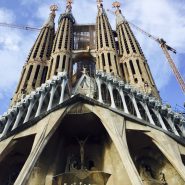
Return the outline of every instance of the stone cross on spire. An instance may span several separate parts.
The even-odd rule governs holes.
[[[53,15],[57,15],[54,13],[58,10],[58,6],[54,4],[55,5],[51,5],[50,8],[50,10]]]
[[[58,6],[54,4],[55,5],[51,5],[50,8],[51,13],[50,14],[48,19],[44,25],[43,27],[46,27],[44,26],[49,27],[55,28],[54,27],[54,21],[56,14],[55,12],[58,10]]]
[[[97,4],[100,9],[103,5],[102,4],[103,0],[97,0]]]
[[[121,3],[117,1],[115,1],[115,3],[114,1],[112,5],[115,9],[116,7],[115,15],[116,13],[116,15],[121,13],[120,6],[121,8]]]

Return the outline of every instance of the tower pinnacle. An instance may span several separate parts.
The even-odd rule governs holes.
[[[55,5],[51,5],[50,8],[50,10],[52,15],[57,15],[54,13],[58,10],[58,6],[54,4]]]
[[[115,8],[119,9],[121,5],[121,3],[117,1],[114,1],[116,2],[112,2],[114,3],[112,4],[114,8]]]
[[[72,6],[73,0],[67,0],[66,11],[66,13],[71,12],[72,8]]]
[[[120,65],[121,73],[125,81],[127,82],[148,94],[152,94],[158,98],[160,98],[154,81],[145,57],[140,46],[131,29],[127,21],[123,15],[120,8],[121,4],[117,1],[113,3],[113,7],[116,8],[115,15],[116,13],[116,28],[118,37],[119,47]]]
[[[100,6],[101,8],[103,0],[97,0],[97,4],[99,8]]]

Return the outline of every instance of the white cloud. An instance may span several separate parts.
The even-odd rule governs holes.
[[[15,20],[15,16],[12,11],[9,10],[5,8],[0,8],[0,22],[4,23],[5,22],[11,23]]]

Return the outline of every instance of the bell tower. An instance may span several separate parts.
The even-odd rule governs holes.
[[[57,75],[59,72],[63,72],[65,71],[69,75],[71,74],[72,62],[71,54],[73,47],[73,25],[75,22],[75,20],[73,16],[71,11],[72,9],[72,0],[67,0],[66,10],[65,13],[60,15],[58,23],[59,24],[57,32],[55,38],[52,51],[51,58],[50,62],[49,67],[48,79],[52,78],[53,75]]]
[[[151,94],[159,98],[159,94],[156,86],[154,81],[146,59],[141,48],[130,27],[124,16],[123,16],[120,8],[121,4],[117,1],[113,3],[113,7],[116,8],[115,15],[116,13],[116,30],[118,37],[119,47],[120,65],[121,73],[124,79],[127,83],[129,83],[137,88],[142,91],[148,94]]]
[[[103,7],[103,2],[102,0],[98,0],[97,3],[98,9],[98,13],[96,23],[96,42],[97,54],[96,69],[107,73],[111,73],[115,75],[120,76],[120,70],[116,48],[115,40],[112,29],[105,11]]]
[[[41,30],[31,50],[26,63],[23,67],[23,69],[20,80],[19,82],[15,93],[11,104],[13,105],[14,104],[18,101],[24,96],[28,94],[33,90],[34,90],[38,87],[42,85],[41,84],[45,82],[48,70],[48,61],[50,58],[53,43],[55,32],[55,26],[54,22],[55,16],[55,11],[57,10],[57,6],[53,4],[50,8],[51,12],[48,19],[41,29]]]

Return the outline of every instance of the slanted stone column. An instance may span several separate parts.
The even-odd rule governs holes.
[[[129,114],[128,108],[125,100],[125,96],[122,89],[120,90],[119,91],[122,101],[124,110],[125,113]]]
[[[141,115],[138,108],[135,97],[133,95],[131,98],[136,112],[137,117],[140,119],[142,119]]]

